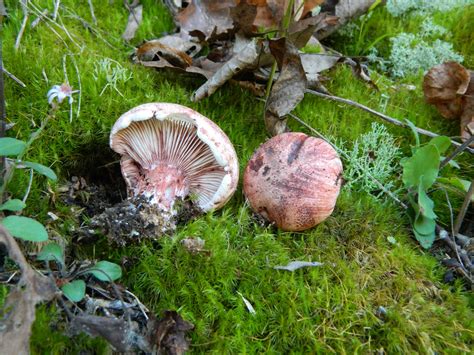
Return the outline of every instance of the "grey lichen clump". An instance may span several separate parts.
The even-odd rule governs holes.
[[[392,188],[392,183],[389,178],[395,173],[397,165],[397,161],[400,157],[401,153],[396,143],[394,138],[387,130],[384,125],[373,122],[371,130],[358,138],[354,143],[352,149],[347,149],[346,152],[348,158],[345,167],[344,179],[347,181],[343,188],[372,193],[381,189],[374,181],[373,177],[381,183],[388,189]],[[368,173],[373,176],[369,177]]]

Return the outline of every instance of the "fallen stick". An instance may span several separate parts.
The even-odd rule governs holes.
[[[307,89],[306,92],[316,96],[335,101],[340,102],[356,107],[373,114],[379,117],[388,122],[401,127],[409,128],[409,125],[398,120],[392,117],[386,115],[354,101],[337,96],[324,94],[313,90]],[[431,137],[438,137],[439,135],[435,133],[418,127],[413,128],[419,133]],[[458,147],[462,146],[462,144],[451,139],[452,144]],[[474,155],[474,149],[472,148],[466,147],[465,150]]]

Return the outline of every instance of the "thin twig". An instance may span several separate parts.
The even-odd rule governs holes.
[[[471,182],[470,186],[466,195],[462,206],[456,219],[456,220],[454,227],[454,235],[458,234],[464,219],[466,213],[472,198],[474,191],[474,178]]]
[[[11,79],[15,81],[17,83],[24,88],[26,88],[26,84],[24,83],[14,75],[8,71],[5,67],[2,67],[2,71]]]
[[[33,179],[34,172],[33,169],[30,169],[30,175],[28,184],[27,189],[23,198],[23,203],[26,203],[26,201],[28,197],[31,190]]]
[[[394,118],[381,113],[361,104],[348,99],[342,98],[337,96],[324,94],[313,90],[307,89],[306,92],[316,96],[335,101],[340,102],[359,108],[375,115],[379,117],[388,122],[401,127],[409,128],[408,124],[402,122]],[[439,135],[430,131],[421,128],[415,127],[415,130],[419,133],[431,137],[438,137]],[[462,144],[451,139],[451,143],[456,146],[461,146]],[[474,155],[474,149],[468,147],[464,149]]]
[[[88,0],[90,11],[93,23],[96,25],[97,25],[97,20],[94,12],[94,8],[93,5],[92,0]]]
[[[58,12],[60,4],[60,0],[56,0],[54,4],[53,18],[53,22],[54,20],[55,22],[58,15]]]
[[[454,220],[454,215],[451,203],[447,192],[446,189],[443,189],[446,199],[450,213],[450,223],[451,229],[452,241],[455,245],[456,243],[455,235],[456,235],[455,231]],[[454,249],[457,259],[461,265],[465,268],[465,266],[460,256],[457,248]]]
[[[327,138],[297,116],[292,113],[288,115],[310,130],[314,134],[328,142],[339,154],[343,156],[347,159],[350,159],[348,155],[341,149],[329,141]],[[403,202],[389,190],[368,171],[364,171],[371,180],[385,193],[399,204],[406,210],[408,209],[408,206]],[[361,168],[359,165],[358,167],[360,170]]]
[[[28,7],[27,9],[28,1],[29,0],[22,0],[20,4],[24,15],[21,27],[16,39],[15,44],[15,48],[16,52],[19,49],[20,43],[26,27],[29,18]]]
[[[439,170],[440,169],[441,170],[443,168],[453,159],[459,154],[463,152],[473,141],[474,143],[474,135],[471,135],[469,139],[465,141],[462,145],[458,146],[452,153],[441,162]]]

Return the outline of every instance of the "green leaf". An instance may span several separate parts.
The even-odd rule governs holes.
[[[422,179],[422,185],[425,190],[432,186],[438,176],[440,155],[436,146],[430,144],[416,150],[413,156],[402,161],[401,163],[403,167],[403,182],[408,187],[418,187],[421,177]]]
[[[41,251],[37,256],[38,261],[39,260],[48,261],[55,261],[60,264],[64,266],[64,257],[62,248],[56,243],[50,243],[43,247]]]
[[[424,190],[421,182],[422,178],[420,178],[420,182],[418,192],[418,197],[419,213],[428,218],[434,219],[438,218],[437,217],[433,210],[434,206],[434,202],[428,196],[425,190]]]
[[[27,217],[19,216],[8,216],[0,222],[13,236],[24,240],[38,242],[42,242],[48,240],[48,236],[47,232],[45,228],[42,224],[35,220]]]
[[[122,271],[119,265],[106,261],[99,261],[89,272],[93,274],[99,280],[108,282],[118,280],[122,275]]]
[[[451,142],[449,138],[445,136],[439,136],[434,138],[428,143],[428,144],[436,146],[440,155],[446,152],[449,147],[451,146]]]
[[[19,211],[26,207],[26,205],[22,200],[16,199],[12,199],[7,201],[0,206],[0,210],[16,211]]]
[[[416,146],[417,147],[421,146],[420,145],[420,140],[419,135],[416,129],[418,128],[410,121],[411,120],[405,119],[405,121],[412,131],[413,134],[415,138]]]
[[[63,285],[60,289],[64,292],[63,293],[70,301],[74,302],[78,302],[82,300],[84,298],[85,294],[86,285],[84,281],[82,280],[75,280],[73,281]]]
[[[449,185],[458,189],[459,190],[464,191],[462,192],[467,193],[470,187],[471,182],[457,177],[450,177],[448,178],[440,178],[439,177],[438,182],[444,184]],[[474,203],[474,194],[471,198],[471,202],[472,200]]]
[[[41,164],[33,162],[24,161],[22,164],[27,167],[30,168],[43,175],[54,181],[57,180],[57,177],[53,170]]]
[[[0,139],[0,156],[16,156],[20,155],[24,151],[26,147],[26,143],[23,141],[14,138],[8,137],[3,137],[1,138]]]
[[[419,234],[425,236],[431,235],[435,233],[436,223],[434,219],[423,216],[422,214],[418,214],[415,220],[414,226],[414,230]]]
[[[436,236],[434,231],[431,233],[426,235],[420,234],[415,230],[414,229],[414,233],[416,238],[419,242],[422,247],[426,249],[428,249],[432,246]]]

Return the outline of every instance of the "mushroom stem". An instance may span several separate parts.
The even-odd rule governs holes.
[[[153,204],[157,204],[159,208],[165,211],[169,211],[173,208],[174,204],[177,199],[184,199],[189,193],[189,184],[186,177],[182,171],[174,166],[166,164],[160,164],[149,170],[140,169],[140,178],[135,189],[135,195],[143,195]]]

